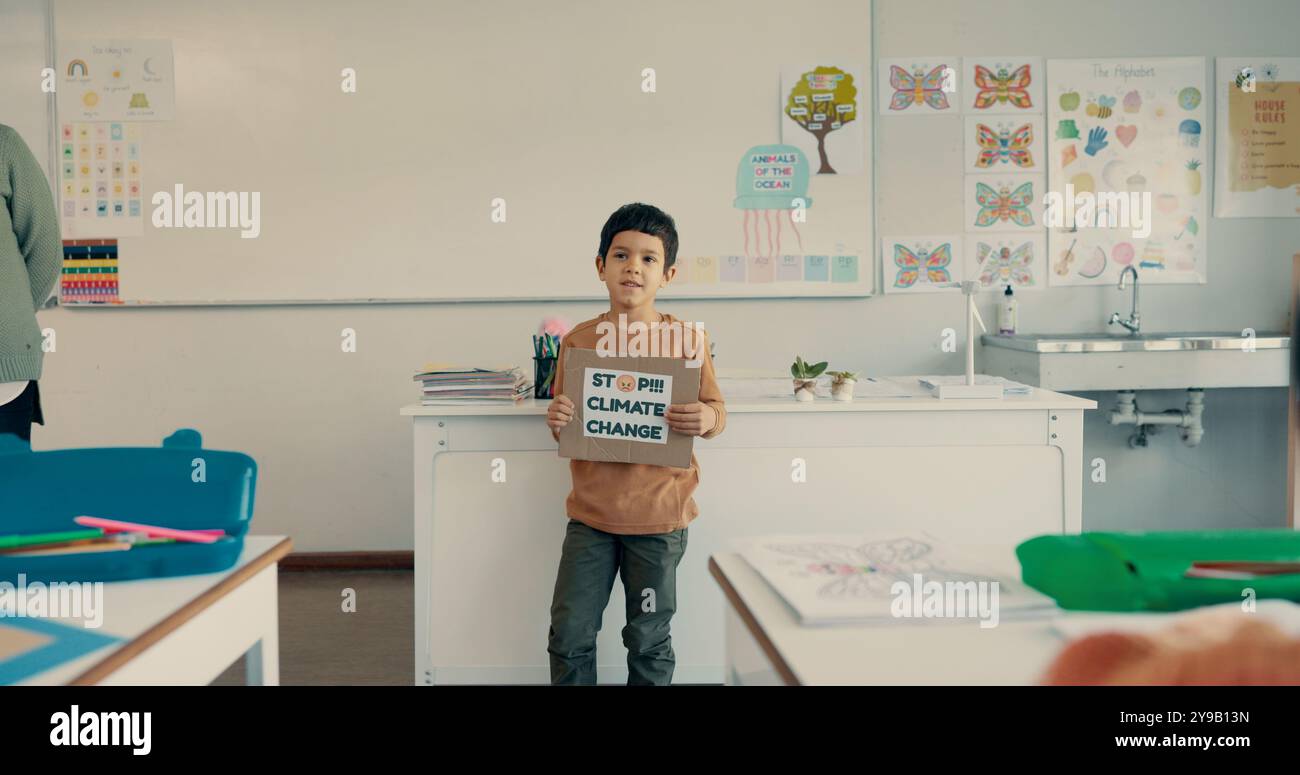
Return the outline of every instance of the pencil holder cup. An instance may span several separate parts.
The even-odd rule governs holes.
[[[535,368],[534,389],[534,398],[540,398],[554,398],[554,385],[557,357],[547,357],[534,357]]]

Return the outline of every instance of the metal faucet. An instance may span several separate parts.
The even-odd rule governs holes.
[[[1133,276],[1133,291],[1131,312],[1129,319],[1121,319],[1118,312],[1113,312],[1109,321],[1109,325],[1119,324],[1126,328],[1132,336],[1137,336],[1140,328],[1140,314],[1138,310],[1138,271],[1130,264],[1125,268],[1121,274],[1118,285],[1119,290],[1125,290],[1126,286],[1127,276],[1131,272]]]

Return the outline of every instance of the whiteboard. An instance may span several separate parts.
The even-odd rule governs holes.
[[[742,213],[734,207],[739,162],[750,147],[781,142],[780,74],[784,62],[870,66],[870,5],[852,0],[811,0],[796,12],[776,0],[640,3],[623,0],[482,3],[389,1],[361,6],[341,0],[234,0],[218,4],[177,3],[164,0],[55,0],[56,48],[96,38],[171,39],[175,66],[175,121],[140,123],[145,191],[260,192],[260,236],[244,240],[236,229],[151,227],[118,241],[121,297],[139,303],[293,303],[426,300],[593,299],[607,296],[593,266],[601,226],[612,211],[630,200],[654,203],[675,217],[680,235],[679,265],[701,258],[745,255]],[[872,292],[871,160],[866,152],[861,175],[814,175],[806,223],[799,225],[802,255],[859,255],[856,281],[819,283],[689,282],[663,291],[668,297],[864,296]],[[870,148],[870,121],[850,125],[860,147]],[[344,67],[356,69],[356,93],[341,89]],[[654,68],[655,92],[643,92],[644,68]],[[493,222],[494,200],[504,200],[505,222]],[[864,78],[858,100],[869,107],[873,92]]]
[[[41,71],[47,64],[48,29],[47,24],[48,7],[44,0],[0,0],[0,84],[0,122],[15,129],[35,155],[48,176],[52,176],[52,161],[50,157],[52,98],[41,90]]]

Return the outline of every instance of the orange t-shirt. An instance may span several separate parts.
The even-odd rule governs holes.
[[[611,533],[631,535],[665,533],[685,527],[700,513],[692,495],[699,483],[700,470],[697,459],[692,455],[689,469],[644,464],[570,460],[573,488],[566,501],[566,515],[596,529]],[[700,438],[712,438],[721,433],[725,425],[726,411],[723,397],[718,386],[706,334],[702,347],[699,401],[712,407],[718,414],[717,424]],[[599,317],[579,324],[563,338],[556,368],[555,395],[562,395],[566,348],[596,349],[599,336],[597,327],[602,321],[617,325],[617,319],[603,312]],[[671,315],[663,314],[662,324],[682,324]]]

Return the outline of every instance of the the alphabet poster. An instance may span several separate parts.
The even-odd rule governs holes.
[[[1049,285],[1103,285],[1116,283],[1121,273],[1132,266],[1143,283],[1205,283],[1206,274],[1206,223],[1209,215],[1208,189],[1203,185],[1208,154],[1205,58],[1132,58],[1119,57],[1093,60],[1052,60],[1048,62],[1047,117],[1049,183],[1044,219],[1049,230]]]

